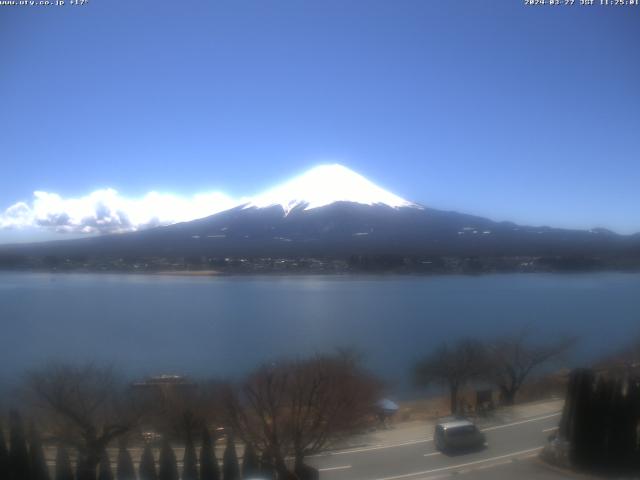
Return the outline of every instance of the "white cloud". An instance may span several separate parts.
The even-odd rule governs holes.
[[[160,225],[166,225],[201,218],[236,206],[239,202],[219,192],[197,194],[189,197],[160,193],[152,191],[140,198],[126,198],[113,189],[100,189],[80,198],[64,198],[55,193],[35,191],[31,202],[17,202],[0,213],[0,228],[19,228],[38,227],[58,232],[81,233],[114,233],[138,230]]]

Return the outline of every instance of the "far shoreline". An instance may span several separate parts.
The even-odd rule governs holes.
[[[604,274],[623,274],[636,275],[640,274],[640,269],[599,269],[577,270],[507,270],[472,272],[458,271],[441,271],[435,272],[379,270],[364,271],[360,270],[350,271],[320,271],[298,270],[287,271],[267,270],[259,271],[189,270],[145,270],[91,269],[56,269],[20,268],[14,269],[0,268],[0,274],[47,274],[56,275],[75,274],[98,275],[119,275],[135,277],[143,276],[152,277],[216,278],[221,277],[234,277],[238,278],[259,277],[329,277],[352,278],[382,277],[389,278],[416,277],[422,278],[432,277],[482,277],[504,275],[516,275],[525,277],[532,275],[551,275],[561,277],[566,276]]]
[[[130,273],[147,275],[164,276],[174,276],[197,277],[201,277],[218,276],[225,275],[225,273],[215,270],[162,270],[164,271],[142,272],[129,272],[131,271],[120,272],[126,274]],[[86,273],[100,273],[95,271],[89,271]],[[57,271],[52,273],[58,273]]]

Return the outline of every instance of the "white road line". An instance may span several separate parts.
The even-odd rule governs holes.
[[[557,426],[552,427],[548,428],[542,430],[543,434],[544,433],[556,430],[560,427]]]
[[[524,455],[518,458],[519,460],[531,458],[535,457],[539,454],[536,452],[531,453],[526,455]]]
[[[483,465],[474,469],[470,469],[465,471],[461,471],[460,473],[468,473],[474,471],[483,470],[496,467],[496,466],[500,466],[510,464],[512,463],[512,460],[505,460],[500,462],[494,463],[487,465]]]
[[[401,443],[385,445],[379,445],[368,447],[358,448],[354,449],[337,451],[328,453],[313,455],[307,458],[350,454],[384,449],[393,448],[430,442],[433,441],[433,437],[428,438],[419,440],[409,441]]]
[[[450,478],[451,476],[450,472],[445,474],[435,475],[434,476],[424,477],[420,479],[416,479],[419,480],[432,480],[444,478]]]
[[[437,455],[441,455],[441,452],[434,452],[430,453],[424,454],[425,457],[435,456]]]
[[[562,412],[558,412],[543,416],[511,423],[509,424],[499,425],[482,429],[482,431],[490,431],[509,427],[542,420],[555,417],[561,415]]]
[[[352,466],[351,465],[347,465],[345,466],[341,466],[322,468],[318,469],[318,471],[323,472],[339,470],[343,470],[352,468]]]
[[[498,456],[466,463],[442,467],[434,469],[411,473],[380,478],[376,480],[394,480],[412,477],[450,470],[458,469],[464,467],[485,463],[525,454],[540,450],[545,447],[536,447],[533,448]]]
[[[433,441],[433,437],[429,437],[424,439],[416,440],[393,444],[381,445],[377,445],[366,447],[323,453],[308,456],[308,458],[326,457],[328,456],[343,455],[373,451],[419,444]],[[488,431],[495,430],[532,422],[543,420],[561,415],[562,412],[556,412],[556,413],[515,422],[481,429],[483,431]]]

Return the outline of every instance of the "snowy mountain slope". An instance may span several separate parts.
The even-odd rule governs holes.
[[[339,164],[318,166],[287,182],[251,199],[243,208],[263,208],[281,205],[286,215],[295,209],[308,210],[323,207],[338,202],[348,202],[366,205],[383,205],[394,208],[408,207],[417,208],[421,207],[381,188],[355,172]]]

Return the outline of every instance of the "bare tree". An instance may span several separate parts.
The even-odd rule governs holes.
[[[280,478],[290,478],[284,458],[295,457],[296,469],[302,466],[305,456],[318,452],[344,436],[356,431],[371,419],[372,410],[380,390],[380,383],[361,368],[352,356],[337,354],[318,356],[304,360],[278,362],[263,366],[249,376],[239,389],[230,392],[228,404],[233,426],[245,442],[254,446],[264,454],[263,458],[271,458]]]
[[[145,418],[148,425],[164,435],[184,441],[195,438],[206,427],[220,419],[221,413],[224,409],[223,394],[225,387],[223,383],[215,381],[196,382],[186,378],[177,377],[171,381],[158,376],[135,384],[137,393],[150,407]]]
[[[507,405],[512,405],[515,401],[516,396],[519,391],[532,372],[544,364],[560,358],[575,344],[575,338],[569,337],[561,337],[555,340],[542,343],[534,343],[531,338],[530,330],[526,328],[516,334],[502,337],[491,343],[487,349],[488,356],[487,371],[488,380],[492,381],[500,390],[502,402]]]
[[[53,434],[59,441],[77,448],[84,460],[83,470],[88,478],[94,478],[102,453],[109,443],[128,432],[136,423],[141,414],[142,409],[127,392],[125,385],[110,367],[102,367],[91,364],[79,366],[63,364],[51,364],[29,373],[27,380],[27,391]]]
[[[486,369],[486,354],[484,346],[481,342],[470,339],[462,339],[452,345],[444,343],[432,353],[416,364],[414,368],[414,379],[416,384],[420,386],[439,385],[448,388],[450,396],[450,408],[452,413],[458,413],[458,397],[460,389],[470,381],[480,377]]]

